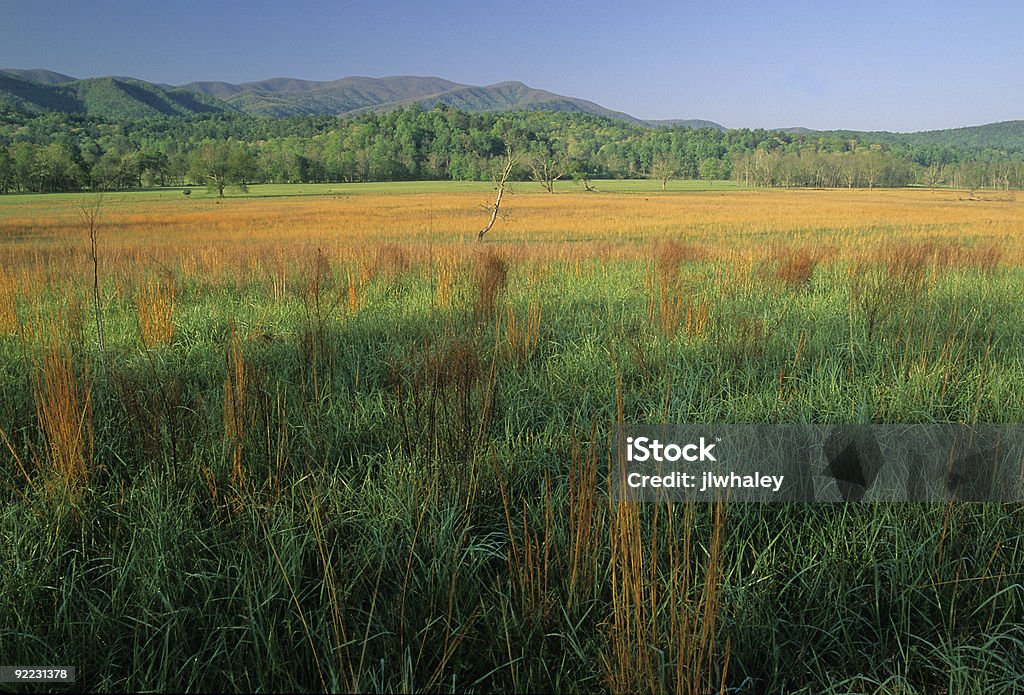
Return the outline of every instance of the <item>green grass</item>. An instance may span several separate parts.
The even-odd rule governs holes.
[[[679,649],[691,643],[671,631],[681,612],[701,624],[701,593],[712,583],[719,593],[708,676],[687,672],[682,683],[719,685],[728,656],[725,689],[738,692],[1009,692],[1024,689],[1024,510],[1018,505],[738,506],[727,511],[721,548],[714,551],[714,524],[706,509],[634,509],[644,561],[626,572],[612,553],[614,532],[623,521],[608,504],[604,473],[619,398],[626,422],[1020,422],[1024,416],[1020,307],[1024,305],[1024,271],[930,271],[920,294],[882,295],[885,284],[851,288],[845,265],[820,265],[805,285],[782,286],[765,266],[744,272],[722,261],[682,263],[672,281],[676,291],[704,296],[712,307],[706,328],[694,334],[657,329],[648,316],[647,263],[557,265],[540,281],[530,281],[527,265],[512,266],[497,307],[525,318],[532,303],[542,307],[539,341],[521,364],[504,353],[492,316],[479,315],[472,267],[459,274],[452,305],[437,309],[434,270],[417,266],[394,278],[382,273],[366,287],[357,312],[346,312],[345,268],[320,277],[321,307],[339,307],[316,316],[315,295],[297,291],[276,302],[260,281],[214,285],[179,276],[174,343],[147,350],[141,345],[132,306],[106,287],[107,373],[102,368],[90,314],[69,320],[73,359],[92,396],[93,478],[77,498],[26,484],[13,455],[29,470],[48,464],[33,386],[35,344],[12,335],[0,339],[0,426],[12,445],[1,450],[0,566],[0,642],[6,663],[76,665],[80,688],[165,690],[606,691],[612,681],[611,656],[626,638],[615,630],[615,575],[659,591],[642,621],[653,666],[631,673],[636,689],[675,690]],[[232,331],[237,332],[244,369],[244,434],[229,436],[222,414]],[[587,464],[598,467],[596,488],[579,483]],[[597,500],[592,516],[574,522],[588,496]],[[35,300],[56,314],[66,297]],[[576,576],[568,570],[581,547],[583,562]],[[531,562],[523,559],[530,544],[543,551]],[[579,522],[595,541],[579,544]]]
[[[491,182],[453,181],[409,181],[401,182],[299,184],[251,184],[245,193],[231,186],[225,192],[225,198],[250,198],[296,196],[321,196],[375,194],[416,194],[472,192],[486,193],[494,188]],[[619,179],[605,180],[595,179],[590,183],[601,193],[632,193],[655,194],[682,192],[742,190],[740,185],[730,181],[671,180],[663,192],[660,182],[646,179],[628,180]],[[217,199],[217,193],[199,185],[122,191],[103,192],[104,204],[144,204],[151,201],[174,200],[183,197],[182,190],[190,190],[190,196],[203,199]],[[12,214],[27,202],[50,202],[56,207],[67,205],[79,206],[83,203],[95,200],[97,193],[68,193],[30,194],[0,195],[0,214]],[[543,192],[541,185],[532,181],[513,181],[514,190],[526,192]],[[562,180],[555,183],[556,192],[581,191],[582,185],[570,180]]]

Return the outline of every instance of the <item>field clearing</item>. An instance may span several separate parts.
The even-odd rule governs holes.
[[[534,192],[535,185],[520,183],[502,206],[509,219],[501,221],[487,240],[502,246],[517,246],[533,255],[634,258],[649,255],[649,244],[668,239],[697,244],[713,249],[756,254],[772,246],[807,244],[829,254],[863,253],[882,243],[924,241],[970,245],[998,244],[1008,262],[1020,262],[1024,208],[1013,193],[994,193],[989,200],[963,200],[962,192],[946,190],[705,190],[621,192],[638,182],[598,182],[617,185],[618,192]],[[109,194],[102,201],[106,251],[141,264],[147,257],[162,261],[177,255],[207,255],[220,249],[233,256],[317,246],[343,257],[354,248],[382,243],[456,245],[471,239],[486,220],[485,206],[491,202],[486,184],[407,184],[351,184],[320,187],[330,193],[291,196],[275,192],[286,187],[254,186],[250,195],[219,199],[205,194],[187,198],[174,191]],[[7,257],[29,247],[33,253],[84,248],[81,211],[94,200],[80,193],[49,196],[6,196],[0,199],[0,240]],[[313,186],[296,186],[307,193]]]
[[[743,190],[724,183],[600,182],[598,193],[517,183],[486,243],[472,241],[488,215],[489,185],[438,183],[264,187],[226,198],[168,190],[105,195],[100,205],[95,267],[82,212],[96,201],[88,195],[0,196],[0,565],[0,600],[19,607],[0,616],[0,639],[12,663],[73,663],[90,689],[675,692],[1007,692],[1024,690],[1024,509],[1019,505],[633,505],[611,501],[606,480],[614,423],[855,423],[1024,422],[1024,205],[1014,194],[916,190]]]

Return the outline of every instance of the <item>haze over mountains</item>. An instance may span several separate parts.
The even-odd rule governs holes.
[[[277,117],[312,114],[355,115],[369,111],[384,111],[418,104],[428,109],[441,103],[468,112],[492,112],[532,110],[579,113],[607,117],[646,127],[668,126],[725,129],[718,123],[700,119],[644,120],[619,111],[615,111],[588,100],[560,95],[513,81],[484,86],[467,85],[435,77],[403,76],[375,78],[349,77],[331,81],[315,81],[292,78],[276,78],[238,84],[216,81],[199,81],[177,86],[152,83],[128,77],[104,77],[81,79],[45,69],[0,69],[0,104],[30,112],[58,112],[107,119],[133,119],[157,116],[183,116],[224,112]],[[986,125],[913,133],[870,133],[871,140],[883,142],[893,139],[920,144],[959,142],[967,146],[1024,149],[1024,121],[1007,121]],[[818,132],[800,126],[775,130],[808,135]],[[849,130],[827,132],[854,136],[866,133]]]

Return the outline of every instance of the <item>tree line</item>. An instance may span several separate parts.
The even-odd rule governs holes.
[[[429,110],[413,108],[356,117],[316,116],[278,118],[223,114],[113,122],[62,114],[30,114],[0,107],[0,193],[126,189],[151,186],[207,185],[222,194],[227,187],[259,183],[305,183],[418,180],[488,180],[502,166],[510,149],[517,155],[512,180],[533,180],[552,191],[555,181],[573,178],[589,189],[591,179],[650,177],[666,185],[670,179],[732,179],[749,186],[851,187],[950,186],[965,188],[1024,188],[1024,155],[1020,151],[900,142],[875,142],[845,134],[776,132],[763,130],[668,127],[652,128],[585,114],[532,111],[509,113],[466,113],[442,105]]]

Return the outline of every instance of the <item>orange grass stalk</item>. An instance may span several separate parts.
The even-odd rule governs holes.
[[[453,259],[448,258],[438,262],[437,267],[436,300],[436,306],[442,308],[450,306],[452,302],[455,288],[457,265]]]
[[[276,266],[271,271],[271,275],[272,291],[275,302],[281,302],[284,298],[287,292],[287,268],[284,266]]]
[[[668,282],[649,275],[647,283],[649,293],[648,312],[649,322],[656,326],[665,335],[673,335],[680,331],[691,337],[697,337],[706,333],[710,315],[711,302],[706,296],[684,298],[676,281]]]
[[[141,337],[147,348],[170,343],[174,333],[173,317],[175,302],[175,288],[173,280],[165,285],[155,278],[145,282],[135,296],[134,300]]]
[[[46,349],[37,368],[33,388],[38,420],[44,437],[46,453],[43,484],[47,487],[58,486],[73,499],[78,499],[87,487],[93,456],[91,395],[87,381],[82,385],[67,347],[54,344]]]
[[[0,336],[16,334],[18,330],[18,318],[16,310],[17,289],[14,277],[0,268]]]
[[[791,287],[798,287],[807,283],[811,278],[818,263],[818,258],[808,249],[802,248],[780,250],[778,254],[778,266],[775,272],[776,279]]]
[[[524,364],[533,353],[539,343],[541,319],[541,305],[536,302],[531,302],[527,309],[527,313],[524,319],[519,319],[510,307],[505,315],[504,328],[504,339],[502,343],[503,354],[509,359],[520,365]],[[496,321],[499,335],[502,331],[501,315],[499,314]]]
[[[521,537],[518,528],[519,524],[513,521],[513,514],[504,483],[499,473],[498,481],[510,542],[507,554],[507,560],[513,593],[518,597],[523,615],[529,620],[546,621],[553,606],[549,594],[551,536],[550,532],[553,515],[550,474],[545,475],[544,529],[543,534],[531,532],[527,512],[526,500],[522,501]],[[517,535],[522,539],[517,541]]]
[[[354,313],[359,309],[363,283],[360,273],[356,271],[350,270],[347,275],[347,286],[348,308],[350,313]]]
[[[607,644],[602,659],[609,690],[614,693],[665,692],[700,694],[724,690],[729,654],[729,643],[720,657],[717,641],[717,623],[721,608],[722,559],[726,524],[726,503],[722,500],[709,504],[684,503],[681,516],[675,507],[658,504],[641,515],[643,504],[622,497],[610,501],[609,537],[612,613],[607,624]],[[708,509],[711,535],[705,540],[694,538],[697,508]],[[626,474],[624,459],[609,458],[609,471],[623,478]],[[617,386],[617,419],[623,423],[623,390],[620,376]],[[670,681],[669,665],[674,665],[674,681]],[[675,526],[680,515],[681,529]]]

